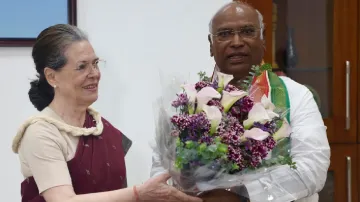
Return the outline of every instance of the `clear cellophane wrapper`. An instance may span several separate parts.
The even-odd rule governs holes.
[[[214,123],[205,111],[189,113],[189,108],[181,110],[173,105],[175,101],[182,102],[178,98],[187,94],[181,90],[180,86],[188,83],[177,76],[161,76],[162,96],[154,103],[156,134],[156,143],[154,150],[156,157],[152,172],[157,173],[156,169],[165,170],[171,175],[173,185],[184,192],[193,195],[198,195],[205,192],[219,189],[232,191],[241,190],[232,188],[242,186],[244,181],[250,181],[258,179],[263,175],[280,166],[287,165],[295,169],[296,167],[290,156],[291,130],[288,120],[289,107],[287,103],[286,90],[279,79],[272,72],[264,71],[252,76],[245,91],[246,95],[234,103],[229,109],[221,111],[222,117],[215,131],[210,132]],[[221,79],[212,81],[200,81],[206,84],[197,88],[197,93],[205,86],[214,88],[222,97],[213,98],[217,103],[210,101],[212,106],[216,106],[220,109],[224,108],[221,104],[224,98],[224,93],[231,93],[235,91],[242,91],[228,84],[219,90]],[[267,121],[261,120],[256,120],[255,109],[251,112],[255,105],[261,105],[267,111],[271,110],[270,114],[265,114]],[[179,117],[183,117],[182,123],[190,116],[190,122],[196,119],[193,125],[189,124],[183,127],[177,121]],[[254,128],[261,129],[261,132],[267,132],[263,136],[254,133],[254,129],[250,135],[249,131]],[[199,127],[194,138],[194,131],[185,127]],[[249,118],[254,117],[254,123],[249,127]],[[236,193],[247,197],[247,193],[240,191]],[[190,106],[198,107],[196,102]]]

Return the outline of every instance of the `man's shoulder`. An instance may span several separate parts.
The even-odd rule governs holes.
[[[315,101],[313,93],[309,90],[309,88],[302,84],[295,81],[288,77],[284,76],[280,76],[280,77],[283,81],[286,87],[288,93],[290,104],[290,108],[295,111],[297,108],[305,104],[305,100],[314,99],[314,101]]]
[[[309,89],[304,85],[299,83],[288,77],[284,76],[280,76],[280,77],[283,81],[285,85],[289,95],[290,99],[296,97],[302,97],[306,94],[309,93]]]

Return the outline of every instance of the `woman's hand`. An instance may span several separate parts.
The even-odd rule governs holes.
[[[170,177],[171,176],[167,174],[163,174],[150,179],[142,185],[138,186],[137,188],[140,201],[162,202],[164,201],[173,202],[202,202],[202,199],[195,197],[189,196],[173,187],[166,184],[166,182]]]

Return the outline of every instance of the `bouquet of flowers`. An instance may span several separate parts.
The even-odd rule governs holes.
[[[244,81],[242,87],[238,88],[233,85],[229,84],[234,76],[216,72],[216,78],[212,80],[203,73],[199,73],[200,81],[194,84],[185,83],[181,86],[182,92],[178,93],[172,103],[159,102],[157,114],[156,133],[157,149],[162,166],[169,171],[175,184],[184,191],[194,193],[211,189],[228,188],[232,186],[241,184],[242,176],[249,173],[255,173],[262,169],[267,169],[279,165],[287,165],[295,169],[297,168],[290,155],[290,139],[291,129],[289,123],[289,108],[286,89],[279,78],[271,71],[271,65],[265,64],[261,66],[254,66],[251,75]],[[172,113],[166,110],[171,103]]]

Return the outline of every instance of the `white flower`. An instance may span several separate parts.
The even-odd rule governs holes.
[[[239,90],[241,91],[233,91],[229,92],[225,91],[222,92],[223,94],[221,101],[221,105],[224,107],[224,111],[227,112],[228,112],[231,107],[232,107],[234,103],[243,97],[247,95],[247,92],[243,91]]]
[[[243,122],[244,126],[245,130],[246,129],[250,128],[253,124],[254,122],[258,122],[262,124],[264,124],[269,121],[271,121],[271,119],[267,111],[261,103],[255,103],[251,110],[250,110],[248,115],[248,119]]]
[[[209,87],[205,87],[201,89],[196,95],[197,104],[196,113],[198,113],[202,111],[204,105],[205,105],[211,100],[215,98],[219,99],[221,98],[221,94],[214,89],[215,88]]]
[[[268,113],[268,114],[271,119],[275,117],[279,117],[277,116],[279,115],[272,111],[276,110],[275,109],[275,106],[271,101],[266,95],[263,95],[261,99],[261,102],[264,107]]]
[[[189,114],[193,114],[195,110],[194,108],[195,104],[197,91],[194,84],[183,84],[185,85],[180,86],[184,89],[185,93],[187,96],[189,100],[188,109]]]
[[[292,131],[290,126],[287,120],[285,119],[283,119],[283,121],[282,125],[278,131],[273,135],[274,140],[277,141],[284,138],[289,137]]]
[[[253,128],[250,130],[245,130],[244,134],[243,136],[247,138],[249,138],[260,141],[264,140],[270,135],[269,133],[262,130],[258,128]]]
[[[261,99],[260,103],[255,103],[253,107],[249,112],[248,117],[249,118],[243,122],[244,126],[246,129],[251,127],[254,123],[254,122],[258,122],[262,124],[264,124],[269,121],[276,117],[279,117],[279,115],[274,112],[275,106],[270,100],[267,96],[263,95]]]
[[[214,106],[203,105],[203,111],[204,111],[207,117],[211,124],[210,134],[214,134],[216,132],[217,128],[218,127],[220,123],[222,118],[222,114],[218,107]]]
[[[194,103],[195,103],[197,91],[194,84],[185,84],[181,86],[184,90],[189,100],[189,102]]]
[[[220,90],[221,88],[221,92],[223,90],[234,77],[233,75],[230,75],[222,73],[218,71],[216,74],[217,74],[218,80],[218,86]]]

